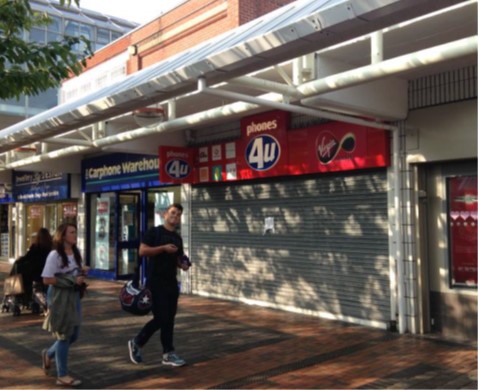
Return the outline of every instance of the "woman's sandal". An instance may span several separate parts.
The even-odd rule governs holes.
[[[41,355],[42,353],[42,368],[45,374],[45,375],[49,375],[49,371],[51,366],[51,361],[49,357],[48,358],[47,350],[45,349],[43,349]]]
[[[57,377],[56,384],[56,385],[66,387],[74,387],[79,386],[83,383],[82,382],[81,380],[69,377]],[[61,379],[64,378],[66,379]]]

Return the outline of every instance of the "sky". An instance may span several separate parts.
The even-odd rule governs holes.
[[[131,21],[143,24],[153,19],[177,5],[185,0],[80,0],[80,8],[89,9],[109,15],[119,17]]]

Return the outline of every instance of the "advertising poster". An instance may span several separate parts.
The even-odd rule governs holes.
[[[448,179],[449,199],[449,220],[452,279],[453,284],[477,285],[477,219],[478,203],[477,176],[463,176]]]
[[[110,212],[109,214],[110,207],[110,203],[109,198],[98,198],[97,202],[96,225],[96,262],[95,269],[109,270],[109,227],[110,225],[109,220]]]

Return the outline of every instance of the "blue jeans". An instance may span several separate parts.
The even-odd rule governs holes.
[[[57,372],[57,377],[62,377],[68,375],[68,356],[70,345],[74,343],[78,339],[80,327],[79,326],[75,326],[73,333],[68,340],[56,340],[50,347],[47,351],[47,355],[49,359],[55,359],[56,366]],[[78,293],[77,296],[77,309],[80,321],[81,323],[81,303],[80,298]],[[51,285],[48,290],[47,297],[47,302],[50,303],[51,301]]]

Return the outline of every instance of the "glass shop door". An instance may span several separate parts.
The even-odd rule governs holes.
[[[138,251],[140,240],[140,193],[133,192],[125,193],[119,193],[118,203],[117,255],[117,279],[130,279],[137,263]]]

